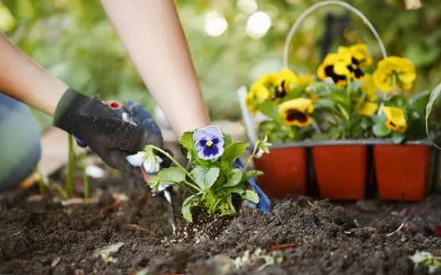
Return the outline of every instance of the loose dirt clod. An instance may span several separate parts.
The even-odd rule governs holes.
[[[441,196],[432,196],[422,203],[389,203],[375,202],[375,212],[355,207],[355,203],[334,203],[326,201],[305,202],[291,199],[275,202],[272,214],[262,214],[255,210],[242,209],[238,217],[211,217],[199,215],[194,224],[188,224],[179,218],[177,222],[177,235],[172,234],[168,221],[168,209],[164,199],[157,197],[149,197],[144,186],[135,185],[122,178],[115,177],[94,182],[95,189],[103,199],[101,203],[64,205],[47,196],[38,201],[26,200],[23,194],[9,194],[6,206],[0,212],[0,274],[110,274],[134,274],[148,267],[148,274],[183,274],[188,275],[213,274],[383,274],[427,274],[429,266],[421,265],[416,269],[410,257],[421,251],[436,255],[441,246],[441,238],[437,237],[437,225],[441,220]],[[284,260],[271,262],[262,271],[256,270],[266,262],[240,266],[239,270],[230,263],[247,251],[251,253],[257,250],[274,251]],[[95,252],[106,246],[124,242],[112,256],[118,261],[103,261],[102,257],[93,257]],[[113,204],[113,194],[126,197],[117,207],[103,211],[103,207]],[[395,215],[403,209],[408,209],[406,215]],[[175,202],[178,210],[180,199]]]

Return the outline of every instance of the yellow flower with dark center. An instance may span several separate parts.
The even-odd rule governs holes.
[[[371,65],[372,63],[372,59],[368,54],[367,50],[367,46],[365,44],[359,43],[360,44],[356,44],[349,47],[349,50],[352,56],[355,60],[357,64],[360,68],[363,68]]]
[[[373,76],[375,84],[381,91],[386,92],[390,92],[395,88],[399,88],[405,90],[409,90],[412,86],[412,84],[416,77],[415,66],[408,59],[392,56],[380,61],[379,62],[377,68],[374,73]]]
[[[407,123],[404,112],[401,108],[384,106],[383,109],[382,109],[387,118],[385,125],[389,128],[394,131],[398,131],[402,133],[406,131],[408,126]]]
[[[363,77],[364,81],[362,85],[361,84],[361,88],[366,94],[366,96],[369,101],[375,101],[377,98],[376,90],[376,86],[374,82],[373,78],[370,74],[366,74],[364,78]]]
[[[376,112],[378,108],[379,107],[377,103],[369,102],[365,102],[361,104],[357,110],[358,115],[369,116],[367,117],[371,116],[376,113]]]
[[[245,99],[245,102],[248,109],[251,113],[255,114],[258,110],[258,105],[260,104],[269,98],[269,93],[268,89],[259,82],[256,82],[251,85],[250,90],[247,95]]]
[[[347,66],[351,64],[351,60],[350,56],[344,55],[340,55],[336,53],[329,53],[325,58],[318,68],[317,73],[318,78],[322,80],[329,78],[331,78],[337,87],[341,86],[346,85],[348,76],[349,78],[351,73],[347,70]],[[338,67],[340,73],[335,72],[335,67]]]
[[[334,71],[338,74],[343,74],[343,72],[346,76],[348,70],[351,78],[352,79],[360,80],[364,75],[363,71],[360,69],[360,65],[357,59],[355,59],[350,50],[350,48],[344,47],[339,47],[337,53],[338,54],[344,56],[348,56],[350,59],[350,64],[345,64],[339,63],[334,69]]]
[[[339,47],[337,53],[331,53],[327,55],[322,63],[318,68],[317,74],[319,79],[324,80],[329,77],[331,78],[336,86],[337,87],[343,86],[347,84],[347,79],[361,79],[364,75],[363,71],[359,68],[358,64],[353,64],[356,60],[352,57],[351,53],[347,47]]]
[[[313,112],[314,108],[312,101],[310,99],[302,98],[297,98],[285,102],[279,105],[279,113],[282,117],[285,124],[292,126],[305,127],[311,124],[312,121],[309,114]]]
[[[273,99],[275,100],[283,98],[291,91],[297,79],[296,75],[291,71],[285,68],[284,68],[279,72],[275,74],[274,75],[274,90]]]
[[[270,93],[270,98],[273,100],[277,100],[285,97],[292,89],[292,84],[296,82],[297,76],[289,70],[284,68],[280,72],[276,73],[271,73],[263,75],[257,82],[266,88]]]

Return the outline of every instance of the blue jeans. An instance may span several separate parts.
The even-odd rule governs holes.
[[[29,108],[22,103],[5,95],[0,92],[0,191],[17,186],[23,180],[32,174],[36,169],[41,156],[41,146],[40,144],[41,130],[40,126],[33,116]]]

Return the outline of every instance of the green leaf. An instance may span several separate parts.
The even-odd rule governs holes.
[[[262,114],[266,116],[275,120],[275,121],[279,121],[281,118],[278,112],[277,106],[274,104],[267,101],[265,101],[259,105],[259,109]]]
[[[237,185],[241,182],[243,174],[243,172],[239,169],[234,169],[230,172],[232,172],[232,176],[231,177],[228,181],[223,187],[232,187]]]
[[[193,131],[187,131],[186,133],[185,131],[181,137],[180,144],[186,149],[193,152],[195,149],[195,143],[193,139]]]
[[[197,205],[198,205],[198,201],[199,199],[195,195],[191,195],[184,200],[182,207],[181,212],[184,218],[185,219],[190,222],[193,222],[193,218],[191,212],[191,208]]]
[[[256,192],[255,192],[251,190],[246,190],[244,195],[242,195],[243,198],[250,201],[254,203],[258,203],[259,202],[259,198]]]
[[[399,144],[404,140],[405,136],[405,135],[399,132],[395,131],[394,131],[391,136],[392,141],[396,144]]]
[[[379,124],[383,123],[384,124],[386,120],[386,117],[383,115],[372,115],[371,117],[374,123],[375,124]]]
[[[349,116],[346,110],[341,104],[337,104],[338,109],[339,109],[341,114],[345,120],[349,120]]]
[[[248,172],[247,170],[246,177],[247,178],[256,177],[260,176],[264,174],[264,172],[257,170],[249,170]]]
[[[150,179],[147,180],[147,184],[149,185],[153,185],[160,184],[160,177],[158,175],[154,175],[148,178]]]
[[[431,93],[428,103],[426,107],[426,115],[425,119],[426,129],[426,133],[428,137],[428,138],[431,142],[437,149],[441,149],[438,145],[435,144],[430,135],[429,126],[429,119],[433,106],[441,93],[441,84],[439,84]]]
[[[314,133],[312,137],[312,140],[315,141],[323,141],[330,140],[331,138],[330,134],[328,133]]]
[[[404,109],[406,109],[408,106],[408,100],[406,97],[398,95],[393,95],[388,99],[384,101],[388,104],[385,104],[386,106],[397,107]]]
[[[366,80],[363,80],[359,81],[355,81],[351,82],[351,86],[350,88],[352,92],[353,90],[353,92],[359,89],[361,86],[365,81]]]
[[[335,102],[333,100],[324,98],[322,99],[321,99],[317,102],[314,105],[314,109],[318,110],[323,109],[331,109],[335,108]]]
[[[246,144],[244,142],[238,141],[240,142],[235,142],[230,145],[225,147],[223,155],[221,156],[221,160],[224,161],[228,162],[230,166],[238,157],[239,157],[245,152],[246,148]]]
[[[145,268],[141,270],[136,273],[135,275],[147,275],[149,271],[149,269],[147,268]]]
[[[391,129],[387,128],[387,126],[383,123],[378,123],[373,126],[373,132],[375,136],[379,137],[383,137],[387,136],[391,133]]]
[[[175,167],[169,167],[171,168],[166,168],[161,170],[158,174],[158,176],[162,179],[167,181],[179,183],[184,181],[185,179],[185,172],[180,169],[181,168]]]
[[[230,193],[235,193],[241,195],[245,193],[245,191],[244,187],[236,187],[238,186],[235,187],[226,189],[226,191],[228,191]]]
[[[220,170],[220,168],[215,167],[210,169],[203,167],[198,166],[194,168],[194,174],[195,180],[197,184],[201,189],[205,191],[211,188],[211,187],[216,181],[219,176]]]

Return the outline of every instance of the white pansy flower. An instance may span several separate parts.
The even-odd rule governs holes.
[[[159,171],[160,169],[160,165],[163,161],[160,157],[154,154],[153,149],[147,146],[145,150],[141,151],[136,154],[127,156],[126,158],[129,163],[133,166],[138,167],[143,167],[145,171],[149,174],[153,174]]]

